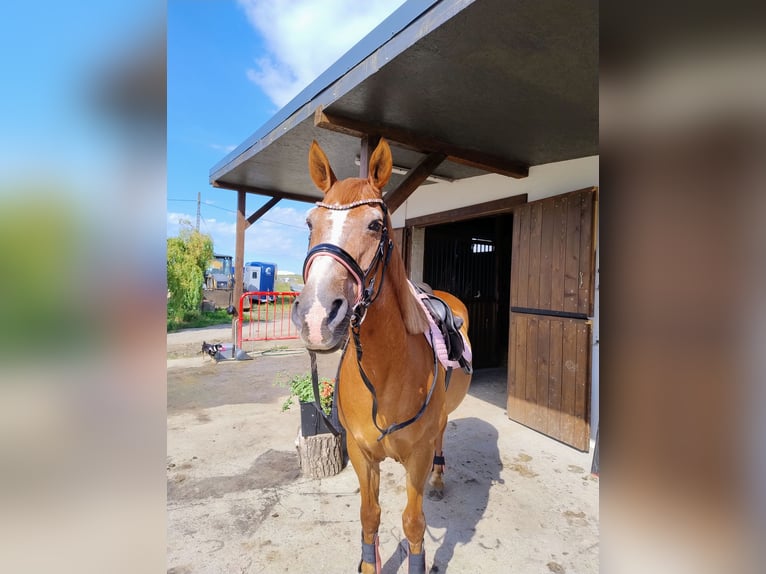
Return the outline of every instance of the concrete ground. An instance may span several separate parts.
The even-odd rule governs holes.
[[[319,480],[301,477],[294,444],[300,422],[298,408],[280,412],[286,389],[273,383],[309,371],[309,357],[297,341],[251,343],[251,361],[223,361],[217,365],[197,354],[202,341],[230,343],[232,330],[226,326],[168,334],[167,502],[168,532],[167,573],[355,573],[361,552],[357,477],[350,465],[334,477]],[[469,396],[451,417],[445,441],[446,468],[444,500],[425,500],[427,565],[437,573],[597,573],[599,566],[599,480],[590,474],[591,457],[509,420],[505,413],[505,369],[477,370]],[[403,468],[389,459],[382,464],[380,547],[384,574],[407,572],[400,516],[406,501]],[[319,355],[320,375],[334,376],[339,355]]]

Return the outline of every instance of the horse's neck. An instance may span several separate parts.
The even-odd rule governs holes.
[[[411,351],[411,347],[413,343],[412,337],[407,331],[395,291],[392,284],[387,283],[376,300],[368,307],[365,318],[359,329],[359,338],[362,348],[365,363],[372,363],[387,371],[390,366],[406,359]]]
[[[360,339],[366,354],[368,349],[388,354],[406,349],[408,341],[408,335],[396,297],[391,289],[386,292],[381,292],[380,297],[368,307],[365,318],[360,328]]]

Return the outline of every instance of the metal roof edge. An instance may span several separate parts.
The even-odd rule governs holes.
[[[328,105],[351,89],[354,85],[348,86],[341,92],[330,89],[341,81],[347,73],[363,64],[390,42],[392,38],[404,32],[439,4],[443,9],[439,16],[423,23],[415,33],[411,35],[412,43],[399,46],[394,55],[398,54],[421,37],[429,33],[476,0],[409,0],[388,17],[378,26],[349,50],[241,144],[212,167],[209,173],[210,184],[219,178],[227,171],[247,160],[302,120],[311,115],[319,105]],[[377,71],[382,65],[367,68],[366,73],[359,81]],[[330,95],[322,100],[318,97],[324,94]]]

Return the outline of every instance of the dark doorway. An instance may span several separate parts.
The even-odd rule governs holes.
[[[469,313],[469,335],[472,346],[474,368],[506,366],[509,330],[511,251],[513,214],[504,214],[459,222],[428,226],[425,231],[423,278],[432,288],[447,291],[455,295],[465,303]]]

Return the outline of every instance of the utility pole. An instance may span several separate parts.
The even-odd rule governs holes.
[[[201,192],[198,191],[197,198],[197,202],[196,223],[196,230],[198,233],[200,229],[201,207]]]

